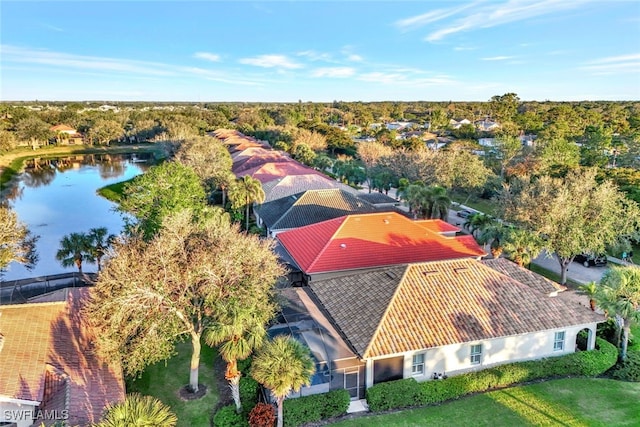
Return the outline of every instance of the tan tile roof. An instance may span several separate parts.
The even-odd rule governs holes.
[[[486,265],[493,269],[514,279],[532,288],[537,291],[550,296],[554,296],[561,292],[565,291],[567,288],[538,274],[519,266],[515,263],[505,258],[495,258],[481,261]]]
[[[125,391],[122,373],[118,364],[111,361],[107,363],[97,357],[93,344],[94,334],[82,315],[82,308],[88,296],[88,288],[70,290],[67,301],[54,303],[20,304],[0,307],[0,331],[4,336],[4,345],[0,354],[0,395],[27,400],[43,401],[45,375],[49,364],[67,375],[69,383],[69,425],[87,425],[98,421],[106,404],[124,399]]]
[[[471,258],[445,261],[413,264],[406,267],[401,281],[378,281],[368,273],[312,282],[311,287],[336,323],[363,358],[367,358],[401,353],[453,344],[517,335],[603,321],[603,317],[583,307],[543,294]],[[382,308],[386,311],[380,316]]]
[[[65,302],[55,302],[53,303],[6,305],[0,307],[0,333],[4,336],[2,351],[0,351],[0,396],[40,402],[43,396],[45,375],[49,349],[53,340],[51,332],[51,325],[65,312]]]

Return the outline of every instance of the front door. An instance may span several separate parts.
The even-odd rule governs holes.
[[[344,379],[345,385],[344,383],[344,388],[348,391],[350,396],[352,400],[359,400],[359,374],[358,370],[353,372],[345,372]]]

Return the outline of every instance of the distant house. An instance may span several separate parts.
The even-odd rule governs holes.
[[[580,304],[552,296],[554,286],[534,276],[518,281],[520,267],[507,260],[500,261],[514,266],[502,269],[471,258],[398,265],[359,271],[312,281],[306,287],[282,290],[286,307],[304,307],[281,317],[281,323],[269,330],[272,335],[290,330],[311,348],[318,370],[311,387],[304,388],[300,394],[311,394],[338,388],[346,388],[354,399],[363,398],[366,389],[377,383],[404,378],[414,378],[421,381],[483,369],[500,364],[562,355],[575,352],[578,332],[585,331],[588,336],[588,350],[595,347],[596,326],[605,319]]]
[[[449,127],[453,129],[459,129],[464,125],[469,125],[472,123],[467,119],[458,119],[460,120],[454,119],[450,119],[449,123]]]
[[[298,228],[355,213],[375,212],[376,208],[350,192],[337,188],[332,189],[308,190],[287,197],[281,198],[256,206],[255,211],[257,224],[266,227],[268,236],[274,237],[281,232]]]
[[[59,145],[65,145],[84,144],[84,135],[80,133],[75,129],[67,125],[63,124],[59,124],[51,127],[50,130],[55,133],[55,142]]]
[[[500,124],[496,122],[486,119],[482,120],[480,120],[475,122],[475,126],[478,131],[487,132],[495,131],[495,130],[500,128]]]
[[[85,426],[99,421],[104,408],[107,404],[124,400],[125,390],[122,372],[118,363],[100,359],[93,346],[94,333],[83,316],[82,309],[88,296],[88,288],[58,290],[54,295],[39,297],[39,302],[0,306],[0,426],[5,423],[19,427],[38,425],[43,421],[50,422],[55,418],[68,424]]]

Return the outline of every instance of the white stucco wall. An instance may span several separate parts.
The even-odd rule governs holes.
[[[30,427],[33,423],[33,419],[32,417],[35,413],[37,402],[31,405],[26,403],[20,403],[0,400],[0,422],[16,422],[18,427]]]
[[[419,381],[432,379],[434,373],[445,373],[449,375],[453,375],[471,371],[481,370],[494,365],[548,357],[559,356],[575,352],[576,346],[576,337],[579,331],[590,326],[594,336],[596,324],[539,332],[523,335],[452,345],[405,354],[404,367],[404,378],[414,377]],[[423,375],[412,375],[413,354],[425,353],[425,367]],[[471,345],[482,344],[482,354],[480,364],[472,365],[470,358]],[[564,349],[560,351],[554,351],[554,340],[555,332],[565,331]]]

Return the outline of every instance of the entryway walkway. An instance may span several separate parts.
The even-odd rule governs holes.
[[[369,410],[367,403],[365,399],[362,399],[358,400],[353,400],[351,401],[347,410],[347,413],[351,413],[366,412]]]

